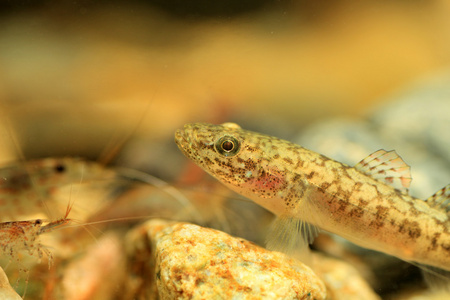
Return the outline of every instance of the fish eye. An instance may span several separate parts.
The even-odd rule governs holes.
[[[66,167],[62,164],[57,164],[54,168],[56,172],[61,173],[63,173],[66,169]]]
[[[41,225],[43,223],[41,219],[36,219],[35,222],[36,225]]]
[[[215,144],[215,148],[218,153],[225,156],[233,156],[235,155],[239,152],[240,148],[240,142],[235,138],[231,136],[222,136]]]

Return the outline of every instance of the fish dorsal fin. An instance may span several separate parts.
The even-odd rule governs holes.
[[[297,218],[281,216],[276,218],[272,224],[266,240],[266,247],[270,250],[282,252],[289,255],[294,255],[298,253],[302,254],[309,251],[308,244],[312,243],[319,233],[319,229],[317,227]]]
[[[412,179],[410,171],[410,166],[406,164],[403,160],[394,150],[388,151],[380,149],[367,157],[355,165],[355,169],[379,181],[387,184],[403,192],[407,193]]]
[[[430,207],[432,207],[437,209],[444,210],[450,217],[450,184],[448,184],[426,200]]]

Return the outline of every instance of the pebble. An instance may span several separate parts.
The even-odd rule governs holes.
[[[320,254],[316,252],[313,254],[314,264],[314,269],[319,276],[325,283],[328,293],[328,299],[339,300],[358,300],[362,299],[367,300],[380,300],[381,298],[374,292],[370,286],[353,266],[343,261]]]
[[[11,286],[7,277],[5,273],[1,267],[0,268],[0,300],[13,300],[17,299],[18,300],[22,299],[15,291]]]
[[[111,299],[118,296],[118,291],[121,291],[121,299],[131,299],[131,297],[126,297],[122,286],[125,281],[126,276],[125,267],[125,259],[120,238],[116,234],[108,233],[103,236],[94,244],[81,256],[73,260],[65,267],[60,286],[55,290],[53,295],[55,299],[69,299],[73,300],[88,299],[104,300]]]
[[[307,266],[278,252],[272,252],[243,239],[233,237],[223,232],[187,223],[177,223],[160,220],[151,220],[129,235],[129,241],[137,248],[143,249],[142,243],[135,243],[139,235],[146,231],[147,237],[151,242],[152,251],[155,256],[155,263],[156,285],[161,299],[210,299],[214,298],[235,299],[326,299],[326,289],[322,280]]]

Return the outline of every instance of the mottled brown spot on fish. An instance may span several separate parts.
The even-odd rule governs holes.
[[[428,248],[429,251],[433,251],[437,249],[438,245],[438,240],[441,234],[442,233],[435,233],[432,238],[431,241],[431,243],[429,247]]]
[[[355,182],[354,186],[354,190],[359,191],[361,187],[363,184],[362,182]]]
[[[283,158],[284,161],[289,164],[292,165],[293,163],[292,159],[288,158]]]
[[[204,157],[204,160],[205,164],[210,165],[214,164],[214,162],[212,162],[210,158],[206,157]]]
[[[368,205],[368,201],[366,201],[361,198],[359,200],[359,206],[362,207],[366,207]]]
[[[450,243],[442,243],[441,246],[447,253],[448,251],[448,255],[450,255]]]
[[[245,168],[248,170],[255,170],[257,167],[257,162],[256,164],[254,160],[253,160],[249,159],[245,161],[244,160]]]
[[[355,218],[361,218],[364,214],[364,210],[361,208],[356,206],[352,209],[351,209],[349,213],[350,217]]]
[[[312,179],[316,173],[315,171],[310,171],[312,172],[308,173],[305,174],[307,179]]]
[[[325,191],[333,184],[329,182],[323,182],[318,188],[322,190],[323,192],[327,192]]]
[[[259,149],[257,147],[253,147],[249,145],[247,145],[245,146],[246,150],[247,150],[251,152],[255,152]]]
[[[377,211],[376,216],[377,219],[386,219],[387,215],[388,217],[389,208],[381,205],[377,205],[376,207]],[[366,204],[367,206],[367,201]]]
[[[421,230],[419,225],[417,221],[410,221],[405,219],[399,226],[399,232],[402,233],[406,233],[412,238],[417,238],[421,236]]]
[[[298,174],[295,174],[293,178],[292,179],[293,183],[294,182],[300,181],[298,180],[302,177]]]

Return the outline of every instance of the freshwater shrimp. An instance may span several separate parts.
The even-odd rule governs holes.
[[[73,205],[69,203],[66,210],[64,217],[53,221],[49,221],[38,219],[23,221],[4,222],[0,223],[0,250],[1,256],[9,259],[8,266],[12,261],[16,262],[19,267],[19,271],[26,273],[26,284],[23,296],[24,298],[26,291],[26,287],[28,283],[29,269],[21,263],[19,254],[23,252],[40,260],[46,255],[49,269],[50,269],[53,263],[53,255],[40,241],[40,235],[68,225],[72,220],[68,218]]]
[[[64,217],[53,221],[48,221],[40,219],[21,221],[4,222],[0,223],[0,250],[2,255],[10,258],[10,261],[19,261],[18,254],[23,251],[27,253],[31,256],[37,256],[37,258],[42,259],[44,252],[48,258],[49,269],[51,267],[53,260],[52,253],[40,243],[39,236],[42,234],[47,233],[64,226],[68,224],[72,221],[68,216],[72,208],[72,204],[69,204]]]
[[[115,177],[115,173],[98,163],[85,160],[78,158],[66,157],[64,158],[47,158],[15,163],[4,167],[0,168],[0,204],[2,211],[0,221],[4,221],[15,220],[24,216],[36,214],[41,214],[46,211],[48,206],[52,206],[61,207],[57,200],[52,197],[55,191],[62,186],[80,182],[82,179],[85,183],[90,180],[104,180]],[[51,218],[51,215],[45,216]]]
[[[218,125],[196,123],[185,125],[184,129],[176,131],[175,141],[182,152],[207,172],[233,190],[247,197],[277,215],[272,236],[268,241],[268,246],[280,243],[291,243],[298,240],[297,245],[306,245],[314,239],[320,229],[337,234],[362,247],[386,253],[407,261],[422,265],[427,270],[444,270],[435,272],[447,276],[450,269],[450,183],[425,201],[408,195],[408,188],[411,182],[410,167],[393,151],[378,150],[353,167],[348,166],[285,140],[241,129],[237,124],[229,123]]]

